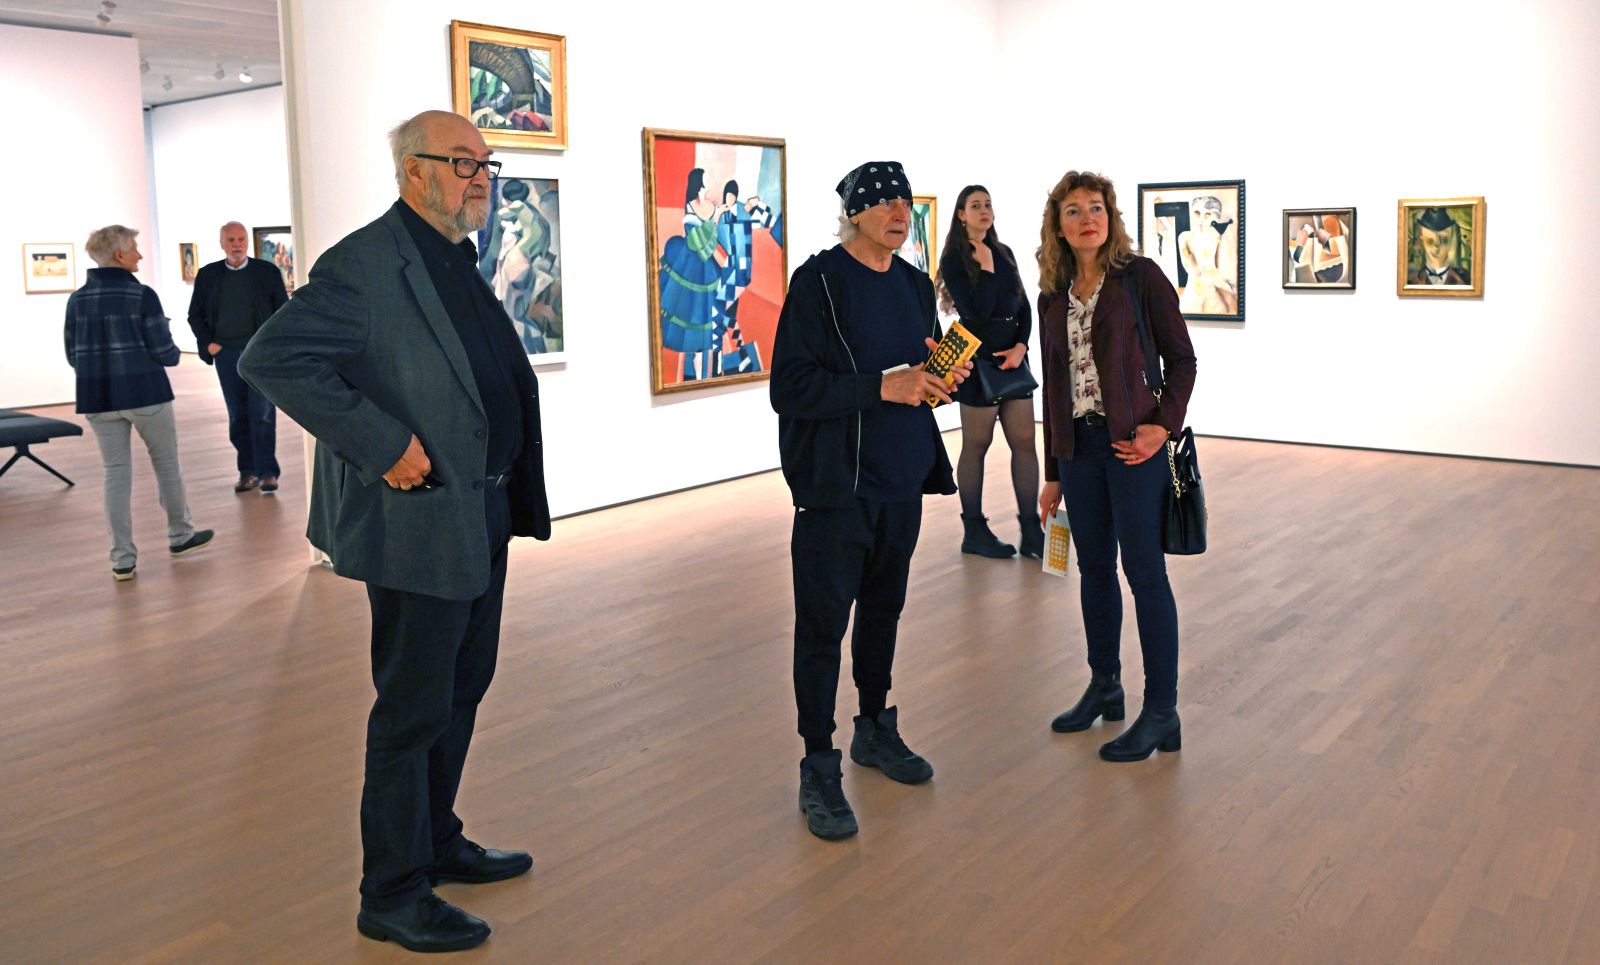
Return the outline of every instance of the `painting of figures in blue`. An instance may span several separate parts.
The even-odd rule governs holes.
[[[476,235],[480,271],[513,322],[527,354],[537,363],[559,361],[565,349],[561,277],[559,201],[558,181],[551,179],[501,177],[492,184],[490,224]]]

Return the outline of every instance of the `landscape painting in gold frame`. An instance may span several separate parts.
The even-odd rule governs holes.
[[[1481,195],[1455,198],[1401,199],[1398,203],[1397,294],[1402,297],[1482,297],[1484,289],[1484,274],[1486,200]]]
[[[453,111],[471,120],[491,147],[564,151],[568,146],[566,94],[565,40],[564,36],[452,20],[450,28]]]

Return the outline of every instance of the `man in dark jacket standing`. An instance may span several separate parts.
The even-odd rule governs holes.
[[[380,218],[347,236],[319,258],[306,286],[254,336],[240,360],[239,371],[317,439],[308,537],[329,555],[335,572],[366,583],[371,615],[372,678],[378,691],[367,724],[365,774],[360,810],[363,858],[358,931],[418,951],[461,950],[484,942],[490,927],[432,893],[435,881],[490,882],[525,874],[533,864],[528,852],[485,849],[466,838],[454,807],[478,708],[495,672],[510,537],[549,538],[537,381],[510,319],[478,270],[476,253],[467,236],[488,222],[491,182],[499,167],[473,123],[457,115],[429,110],[395,127],[390,142],[400,197]]]
[[[266,496],[278,491],[280,469],[275,457],[275,409],[268,399],[238,376],[238,357],[259,327],[288,300],[281,272],[273,263],[247,256],[248,234],[240,222],[229,222],[220,229],[220,243],[226,259],[202,266],[197,275],[187,317],[202,360],[215,366],[229,416],[229,437],[237,455],[238,480],[234,492],[243,493],[259,487]]]
[[[776,332],[769,397],[779,419],[782,468],[796,507],[791,544],[796,616],[794,678],[800,732],[807,751],[800,765],[800,804],[812,833],[829,840],[852,836],[859,828],[842,790],[841,754],[832,744],[842,636],[855,606],[852,654],[860,710],[851,747],[852,760],[906,784],[922,783],[932,777],[932,765],[908,749],[899,734],[896,707],[886,707],[899,617],[905,601],[908,570],[920,529],[922,495],[956,493],[949,462],[928,399],[950,402],[949,386],[922,365],[940,337],[933,288],[928,276],[895,255],[909,231],[912,194],[907,177],[898,162],[867,162],[851,172],[836,186],[842,202],[840,244],[807,260],[793,275]],[[965,365],[953,371],[957,382],[971,370]]]

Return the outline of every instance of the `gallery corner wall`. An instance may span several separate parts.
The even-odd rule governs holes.
[[[339,238],[382,214],[396,196],[385,132],[420,109],[451,109],[449,26],[453,19],[567,36],[568,149],[562,153],[498,150],[506,175],[560,179],[562,270],[567,337],[566,362],[539,368],[552,510],[567,513],[774,468],[778,465],[776,424],[765,381],[659,396],[651,394],[647,284],[656,274],[645,258],[640,131],[645,127],[783,138],[788,143],[786,232],[790,271],[835,240],[838,179],[862,160],[903,161],[916,191],[951,198],[974,174],[947,142],[952,119],[978,115],[989,94],[943,83],[936,73],[940,52],[959,47],[982,64],[993,63],[994,12],[989,4],[941,0],[879,4],[870,29],[852,27],[861,5],[830,0],[798,9],[787,3],[712,2],[689,11],[660,5],[627,5],[562,2],[530,6],[505,0],[403,6],[370,0],[282,0],[284,63],[301,271]]]
[[[1247,190],[1246,321],[1190,324],[1200,366],[1190,417],[1198,433],[1600,466],[1600,341],[1587,239],[1600,219],[1594,172],[1600,168],[1600,6],[1586,0],[1450,4],[1405,0],[1327,5],[1159,0],[1124,5],[1005,0],[1000,4],[999,139],[1025,138],[996,207],[1028,216],[1034,245],[1044,193],[1069,168],[1098,170],[1114,178],[1130,232],[1136,231],[1138,183],[1243,178]],[[1485,292],[1481,298],[1399,298],[1395,286],[1398,199],[1486,196]],[[1358,209],[1356,291],[1286,291],[1280,286],[1282,209],[1352,205]]]
[[[71,242],[76,252],[77,285],[92,265],[82,247],[92,229],[119,222],[140,231],[140,250],[149,257],[152,240],[138,50],[133,39],[0,24],[0,103],[5,104],[5,149],[0,152],[0,183],[8,187],[4,216],[0,218],[0,408],[71,402],[75,396],[73,373],[62,350],[66,293],[25,294],[21,251],[25,243]]]

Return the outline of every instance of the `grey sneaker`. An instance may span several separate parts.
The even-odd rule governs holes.
[[[836,840],[855,835],[860,828],[842,790],[841,752],[837,749],[806,755],[800,763],[799,806],[806,815],[810,832],[826,840]]]
[[[856,729],[851,746],[851,759],[859,765],[878,768],[888,777],[900,783],[920,785],[933,777],[933,769],[930,763],[909,749],[899,735],[897,724],[897,707],[890,707],[881,712],[876,719],[864,716],[854,717]]]
[[[199,550],[208,544],[214,538],[214,531],[209,529],[196,530],[189,540],[181,544],[173,545],[168,548],[172,556],[181,556]]]

